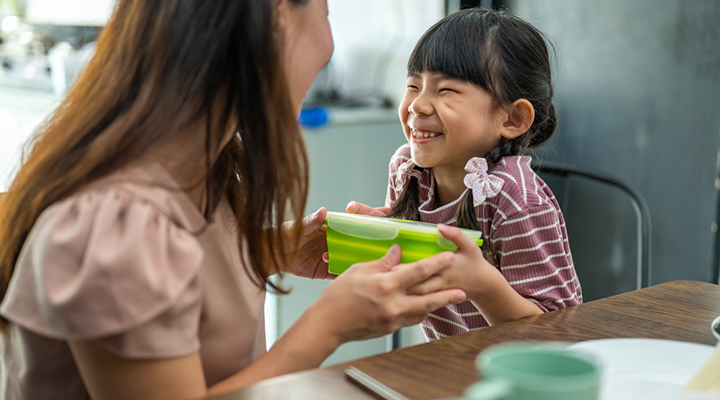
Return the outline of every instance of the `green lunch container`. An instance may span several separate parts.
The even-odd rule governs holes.
[[[444,251],[453,251],[458,248],[454,243],[442,236],[439,232],[436,224],[432,224],[412,221],[334,212],[328,212],[326,221],[327,227],[327,238],[329,258],[329,272],[339,275],[355,263],[377,260],[385,255],[393,243],[397,243],[401,246],[402,254],[400,263],[409,263],[421,260]],[[462,229],[463,233],[474,240],[480,247],[483,242],[480,231]]]

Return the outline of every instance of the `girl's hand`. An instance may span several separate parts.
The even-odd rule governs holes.
[[[515,291],[500,272],[484,258],[481,250],[474,241],[464,234],[457,228],[447,226],[442,224],[437,226],[442,235],[456,244],[458,248],[455,252],[455,260],[451,267],[443,270],[423,282],[416,285],[409,289],[408,294],[421,295],[449,288],[459,288],[463,290],[489,323],[491,325],[542,313],[541,309]]]
[[[438,228],[441,234],[459,247],[455,252],[455,260],[451,268],[445,270],[410,289],[410,294],[424,294],[450,287],[457,287],[465,291],[471,301],[479,300],[486,295],[493,295],[491,292],[499,279],[505,281],[501,273],[484,258],[481,250],[474,241],[464,234],[457,228],[439,224]]]
[[[312,279],[333,279],[337,276],[328,272],[327,254],[326,227],[322,224],[327,215],[327,210],[323,207],[311,215],[305,217],[302,221],[302,228],[300,242],[296,249],[291,248],[294,242],[292,235],[292,222],[285,222],[280,226],[286,236],[286,255],[289,263],[282,271],[297,276]]]
[[[451,265],[455,255],[448,251],[424,260],[396,267],[400,261],[401,249],[396,243],[381,260],[353,265],[326,288],[317,300],[308,310],[306,314],[319,324],[328,337],[335,339],[334,344],[339,345],[348,341],[372,338],[391,333],[402,327],[419,323],[432,311],[453,303],[462,302],[466,297],[464,292],[454,288],[421,294],[408,294],[408,289],[424,279],[443,272]]]
[[[357,202],[351,201],[346,207],[346,212],[353,214],[358,214],[374,216],[382,217],[386,217],[390,209],[389,207],[380,207],[374,208],[370,206]]]

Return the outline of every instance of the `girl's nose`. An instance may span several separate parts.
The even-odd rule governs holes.
[[[409,104],[408,108],[408,112],[412,114],[418,115],[422,114],[425,115],[430,115],[434,112],[434,108],[432,104],[427,99],[422,93]]]

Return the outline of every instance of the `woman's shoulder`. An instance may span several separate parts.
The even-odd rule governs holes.
[[[66,198],[51,205],[43,214],[50,213],[66,212],[71,210],[75,213],[82,211],[87,213],[107,211],[108,207],[115,209],[123,216],[128,217],[122,212],[130,207],[141,207],[157,213],[179,227],[193,233],[202,230],[206,223],[205,219],[183,191],[166,170],[156,163],[145,163],[124,168],[88,184]]]
[[[169,188],[149,186],[148,174],[141,171],[124,170],[89,184],[76,193],[51,205],[40,215],[28,236],[18,257],[12,281],[2,305],[2,313],[6,318],[34,331],[51,337],[78,338],[111,334],[136,325],[165,310],[197,275],[204,258],[204,251],[194,232],[197,224]]]

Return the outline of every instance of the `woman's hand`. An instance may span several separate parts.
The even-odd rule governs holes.
[[[307,311],[307,315],[321,325],[329,339],[334,337],[336,346],[349,341],[366,339],[391,333],[402,327],[420,323],[430,312],[450,304],[461,302],[466,298],[464,291],[454,288],[449,288],[421,294],[408,294],[408,289],[431,276],[442,273],[452,264],[455,255],[448,251],[414,263],[399,265],[401,253],[400,245],[393,245],[381,260],[353,265],[326,288],[317,300]]]
[[[498,323],[517,319],[531,315],[541,314],[542,310],[530,301],[524,298],[513,289],[498,269],[491,265],[484,257],[481,250],[473,240],[456,228],[440,224],[438,228],[441,234],[458,246],[453,264],[450,268],[442,270],[430,278],[408,289],[410,294],[421,295],[449,288],[459,288],[465,291],[469,300],[473,302],[491,326]]]
[[[271,377],[317,367],[341,345],[347,342],[381,336],[393,332],[401,327],[419,323],[430,312],[450,304],[465,301],[465,293],[458,289],[449,289],[421,295],[407,294],[408,288],[433,275],[440,273],[451,265],[455,255],[448,251],[424,260],[394,268],[399,264],[401,252],[399,245],[393,245],[388,253],[379,260],[354,265],[332,282],[289,330],[272,346],[268,352],[238,374],[213,387],[211,391],[217,393],[244,386]]]
[[[374,208],[370,206],[357,202],[351,201],[346,207],[346,212],[352,214],[358,214],[374,216],[382,217],[386,217],[390,209],[389,207],[378,207]]]
[[[285,222],[280,226],[286,239],[286,256],[289,264],[282,271],[297,276],[312,279],[333,279],[337,276],[329,273],[327,261],[328,259],[327,253],[326,228],[323,223],[327,215],[327,210],[323,207],[313,214],[303,218],[302,223],[301,237],[297,248],[292,249],[295,242],[293,235],[293,222]]]

